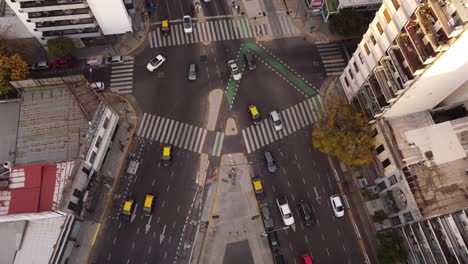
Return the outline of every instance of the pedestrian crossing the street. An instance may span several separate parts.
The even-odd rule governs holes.
[[[254,125],[242,130],[242,135],[248,154],[265,146],[283,138],[303,128],[313,124],[321,118],[322,114],[321,101],[319,96],[315,96],[288,108],[280,112],[279,114],[283,124],[283,128],[279,131],[275,131],[271,124],[270,120],[266,118],[258,125]]]
[[[317,48],[327,75],[341,75],[341,74],[347,65],[347,61],[345,57],[343,49],[341,45],[336,43],[327,43],[323,44],[317,44]]]
[[[113,92],[122,94],[131,93],[133,84],[133,77],[134,59],[131,57],[126,57],[124,63],[112,65],[111,72],[111,79],[110,90]]]
[[[190,125],[185,123],[155,115],[144,113],[141,123],[137,131],[137,137],[143,138],[158,142],[170,144],[179,148],[199,153],[201,153],[204,142],[206,137],[207,131],[206,129]]]

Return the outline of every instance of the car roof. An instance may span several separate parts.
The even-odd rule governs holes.
[[[277,110],[273,111],[269,114],[274,118],[272,119],[279,119],[279,116],[277,111],[275,111]]]
[[[249,106],[249,108],[253,116],[255,116],[259,114],[257,107],[253,105]]]
[[[171,151],[171,147],[169,146],[165,146],[163,149],[163,156],[169,156]]]
[[[263,189],[262,186],[260,179],[254,179],[253,182],[254,188],[255,190],[259,190]]]
[[[130,211],[133,203],[133,200],[128,200],[126,201],[125,201],[123,210],[126,211]]]
[[[167,20],[163,20],[162,23],[163,28],[164,27],[168,27],[169,21]]]
[[[146,195],[144,206],[145,207],[151,207],[154,197],[153,195],[148,195],[150,194]]]
[[[336,196],[332,196],[334,197],[332,198],[334,202],[337,207],[339,206],[343,206],[342,205],[340,197],[335,195]]]
[[[282,204],[280,207],[284,214],[290,214],[291,212],[289,207],[288,204]]]

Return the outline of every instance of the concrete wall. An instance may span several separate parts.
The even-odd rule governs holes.
[[[104,35],[117,34],[121,34],[132,31],[132,22],[124,5],[123,0],[87,0],[88,4],[98,22],[101,29]]]

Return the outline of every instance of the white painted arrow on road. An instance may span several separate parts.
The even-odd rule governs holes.
[[[149,233],[148,232],[151,227],[151,223],[150,225],[152,219],[152,215],[150,215],[148,222],[146,225],[145,233]]]
[[[161,234],[160,235],[160,244],[161,244],[165,237],[164,235],[166,227],[166,225],[164,225],[163,228],[163,230]]]
[[[134,220],[136,216],[135,211],[136,213],[138,204],[135,204],[134,211],[133,209],[133,214],[131,216],[131,222],[133,222],[133,220]]]

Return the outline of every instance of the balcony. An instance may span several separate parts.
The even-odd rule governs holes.
[[[395,94],[397,94],[401,93],[404,88],[404,85],[401,77],[396,69],[396,67],[392,61],[390,56],[384,56],[380,61],[380,65],[382,66],[387,79],[388,84]]]
[[[359,90],[356,95],[353,101],[353,106],[355,107],[359,106],[367,120],[370,122],[375,119],[373,114],[371,110],[363,93],[362,90]]]
[[[429,41],[433,49],[437,52],[448,49],[448,37],[443,30],[441,30],[440,22],[433,11],[431,7],[427,4],[422,4],[424,5],[420,6],[416,12],[417,19],[422,29]]]
[[[51,11],[58,10],[77,9],[84,8],[88,7],[85,1],[81,0],[36,0],[38,1],[25,2],[21,2],[20,5],[21,10],[25,12],[34,12]]]
[[[418,223],[419,226],[428,241],[428,243],[431,249],[433,255],[436,261],[436,263],[447,263],[447,261],[443,253],[439,243],[431,227],[430,223],[427,220],[422,222]]]
[[[31,22],[36,22],[34,23],[41,22],[53,21],[66,20],[70,20],[81,19],[92,18],[92,15],[89,9],[85,8],[83,9],[63,10],[39,12],[36,12],[28,13],[28,17]]]
[[[401,33],[397,38],[397,43],[402,54],[404,58],[404,60],[403,65],[406,61],[406,64],[410,70],[410,71],[413,76],[421,74],[424,68],[422,62],[421,62],[417,53],[407,33]]]
[[[409,37],[409,38],[413,45],[419,58],[423,64],[428,64],[432,63],[435,59],[436,53],[425,37],[425,35],[419,24],[416,20],[411,20],[406,24],[405,28]]]
[[[71,29],[92,28],[96,27],[97,25],[96,21],[92,18],[88,18],[86,19],[66,20],[58,21],[54,21],[40,22],[36,23],[36,29],[41,32],[48,31],[64,30]]]
[[[388,102],[392,97],[387,98],[388,95],[386,93],[386,87],[381,85],[377,78],[379,78],[375,75],[375,71],[374,69],[374,74],[371,74],[367,79],[368,84],[372,91],[375,96],[379,109],[383,109],[384,107],[388,106]]]
[[[46,40],[55,38],[60,36],[64,36],[72,38],[80,38],[97,37],[102,35],[100,29],[98,28],[88,28],[84,29],[73,29],[67,30],[51,31],[43,32],[43,38]]]
[[[463,30],[463,22],[457,15],[453,16],[455,12],[454,7],[450,6],[446,1],[428,0],[428,3],[431,9],[438,20],[438,24],[448,38],[452,38],[458,36]],[[457,5],[463,8],[467,8],[462,5],[459,0],[454,0],[455,5]]]
[[[396,70],[397,70],[398,74],[400,77],[402,82],[405,84],[409,81],[413,79],[414,77],[409,68],[401,51],[398,46],[393,46],[388,49],[388,53]]]

